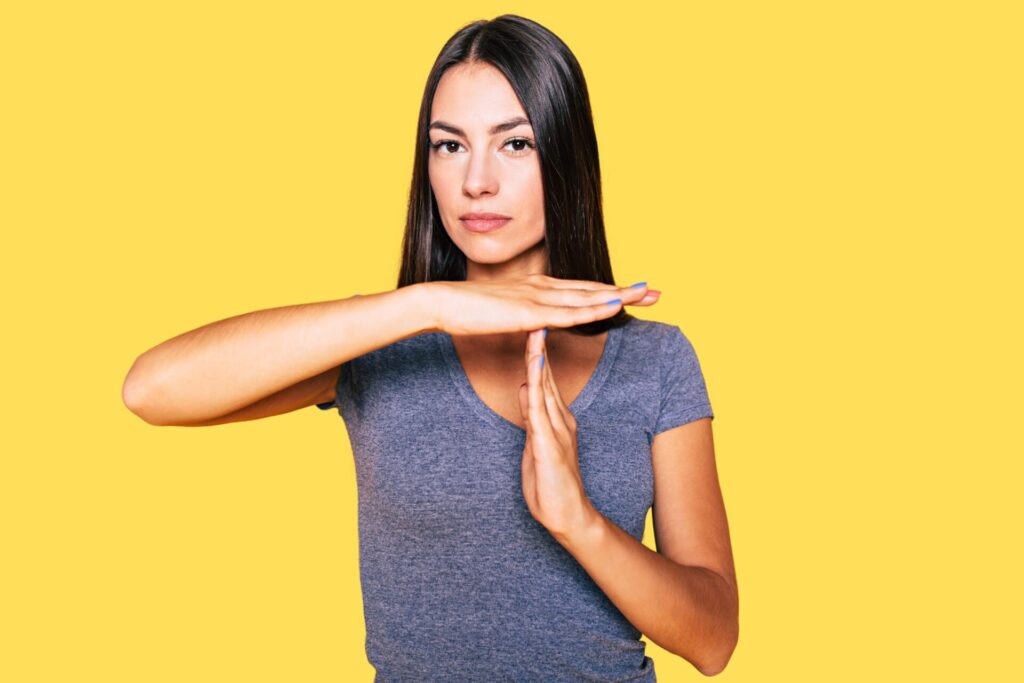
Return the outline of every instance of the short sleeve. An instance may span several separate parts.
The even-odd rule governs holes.
[[[701,367],[693,346],[678,326],[671,326],[662,341],[659,355],[661,384],[659,411],[653,435],[704,417],[714,417]]]
[[[335,386],[335,399],[329,402],[319,403],[315,404],[318,409],[325,411],[335,409],[340,410],[340,405],[338,397],[342,396],[342,391],[348,391],[344,388],[351,361],[347,361],[341,364]]]

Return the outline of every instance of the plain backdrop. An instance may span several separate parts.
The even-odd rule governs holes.
[[[351,448],[340,416],[311,408],[264,420],[205,428],[151,427],[121,404],[121,383],[137,355],[178,333],[246,311],[394,289],[409,186],[417,112],[428,70],[446,39],[467,22],[512,11],[547,25],[574,50],[588,81],[600,148],[608,239],[617,283],[645,280],[664,293],[659,304],[632,313],[680,326],[699,352],[712,403],[719,472],[728,511],[741,599],[741,638],[722,681],[1005,680],[1021,677],[1016,616],[1020,614],[1021,334],[1021,18],[1015,2],[498,3],[152,2],[6,3],[0,11],[0,204],[3,307],[3,438],[0,492],[0,679],[15,682],[369,681],[357,560],[356,493]],[[662,681],[703,680],[689,663],[648,643]]]

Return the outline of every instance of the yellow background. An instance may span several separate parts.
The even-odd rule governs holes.
[[[716,446],[741,591],[741,637],[723,681],[1019,680],[1021,479],[1021,423],[1022,23],[1011,2],[752,2],[611,4],[518,2],[377,3],[127,2],[6,2],[0,13],[0,219],[3,229],[3,456],[0,477],[0,679],[7,681],[370,681],[358,578],[354,466],[341,418],[312,408],[266,420],[207,428],[157,428],[132,415],[121,403],[121,384],[136,355],[173,335],[245,311],[393,289],[404,220],[417,112],[426,74],[446,38],[470,20],[512,12],[536,19],[567,41],[587,75],[600,145],[609,240],[617,282],[644,280],[664,292],[661,302],[634,314],[679,325],[696,345],[716,413]],[[692,665],[650,643],[660,681],[702,680]]]

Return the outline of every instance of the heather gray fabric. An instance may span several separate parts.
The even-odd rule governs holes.
[[[521,461],[526,432],[490,409],[472,389],[448,333],[432,332],[407,338],[344,363],[338,380],[338,400],[317,407],[338,409],[350,438],[357,473],[360,577],[363,591],[367,658],[377,671],[375,681],[656,681],[653,660],[645,654],[646,643],[575,559],[530,515],[521,490]],[[576,417],[580,468],[587,494],[600,512],[640,541],[654,496],[650,446],[654,434],[703,417],[713,418],[703,375],[692,345],[677,326],[637,318],[610,330],[596,370],[570,408]]]

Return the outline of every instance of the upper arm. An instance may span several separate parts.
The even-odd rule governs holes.
[[[247,421],[269,417],[290,412],[316,404],[329,403],[335,400],[337,383],[341,366],[339,365],[273,393],[251,404],[216,418],[188,423],[181,423],[176,426],[209,426],[242,421]]]
[[[655,436],[652,445],[652,465],[654,473],[654,501],[652,513],[657,551],[680,564],[704,567],[720,575],[736,589],[736,578],[726,513],[716,469],[711,417],[705,417],[665,431]]]
[[[653,521],[658,552],[681,564],[706,568],[720,575],[735,587],[735,573],[724,504],[717,475],[712,432],[713,413],[702,368],[693,345],[677,326],[667,328],[658,354],[660,378],[660,401],[652,438],[651,451],[654,485]]]

